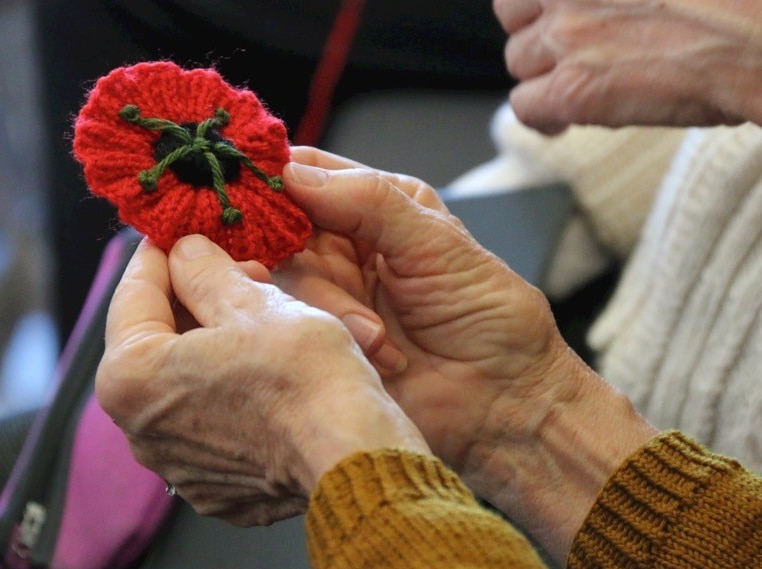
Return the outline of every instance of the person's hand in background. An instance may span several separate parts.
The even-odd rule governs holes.
[[[508,70],[519,82],[510,95],[510,101],[518,117],[527,125],[549,133],[557,132],[572,124],[598,124],[612,127],[639,124],[674,126],[694,126],[737,123],[746,120],[762,122],[760,87],[762,81],[762,2],[758,0],[623,0],[493,0],[493,8],[509,37],[505,53]]]

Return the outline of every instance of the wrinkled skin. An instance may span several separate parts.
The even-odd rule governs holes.
[[[168,256],[144,241],[133,257],[111,303],[106,336],[106,350],[96,378],[96,392],[102,406],[125,432],[137,460],[175,485],[179,494],[203,514],[217,516],[239,525],[266,524],[305,511],[308,494],[321,474],[342,458],[359,450],[398,447],[429,453],[420,434],[381,387],[380,379],[340,320],[284,294],[270,283],[266,268],[256,263],[239,265],[204,236],[182,238]]]
[[[493,0],[494,11],[509,36],[505,54],[509,71],[520,82],[509,97],[518,117],[528,125],[549,133],[559,132],[571,124],[597,124],[611,126],[638,124],[659,124],[669,126],[693,126],[737,123],[745,120],[760,121],[762,114],[759,92],[762,76],[762,0]]]
[[[546,298],[475,241],[458,219],[449,214],[434,189],[415,178],[379,171],[312,148],[295,148],[283,175],[287,190],[315,223],[316,231],[306,251],[270,274],[257,263],[238,264],[199,235],[182,239],[168,257],[149,244],[141,245],[116,292],[109,316],[106,351],[96,381],[98,399],[127,435],[138,460],[174,484],[179,494],[201,512],[242,525],[265,524],[303,511],[307,496],[321,475],[346,456],[360,450],[399,447],[422,453],[434,452],[465,478],[472,488],[534,534],[561,561],[601,485],[624,458],[653,433],[622,395],[610,388],[574,355],[560,336]],[[201,240],[213,249],[200,256],[190,255],[186,247]],[[583,452],[571,442],[593,441]],[[609,437],[614,424],[622,436]]]
[[[476,468],[485,451],[479,432],[497,411],[510,413],[517,438],[530,437],[546,406],[541,399],[556,388],[542,381],[565,348],[544,297],[473,240],[460,221],[450,216],[432,188],[414,178],[380,172],[311,148],[294,149],[294,160],[323,168],[327,186],[318,189],[299,182],[288,167],[283,175],[290,192],[318,226],[308,250],[278,270],[272,278],[290,297],[269,283],[270,275],[258,264],[237,265],[219,253],[189,261],[174,249],[168,259],[155,247],[142,244],[117,291],[110,311],[106,352],[98,374],[97,391],[101,403],[128,435],[137,459],[176,485],[180,495],[200,511],[243,525],[268,523],[302,511],[316,472],[323,472],[338,456],[317,467],[302,456],[314,457],[319,444],[334,449],[373,448],[403,439],[409,447],[429,452],[417,431],[381,387],[378,376],[340,319],[325,313],[373,315],[384,324],[365,352],[373,363],[381,352],[404,354],[385,358],[392,366],[377,365],[387,389],[417,425],[434,451],[459,471]],[[342,433],[356,433],[354,444],[336,444]]]
[[[308,253],[298,256],[273,278],[279,285],[305,302],[332,311],[324,301],[323,286],[331,288],[335,283],[380,315],[386,325],[387,341],[399,348],[407,358],[407,368],[401,373],[383,373],[386,388],[421,429],[434,452],[461,473],[478,453],[479,432],[497,406],[514,414],[510,427],[518,437],[532,430],[543,414],[544,404],[525,404],[534,398],[539,400],[555,388],[542,382],[567,349],[557,329],[546,298],[475,241],[457,218],[451,216],[433,188],[415,178],[375,170],[315,149],[296,148],[293,155],[296,162],[320,167],[325,186],[311,189],[287,168],[283,176],[290,193],[321,229]]]
[[[275,282],[303,301],[330,311],[336,285],[382,317],[385,327],[385,344],[397,347],[407,359],[407,367],[395,373],[380,369],[385,387],[421,431],[433,452],[454,468],[475,491],[531,533],[561,563],[575,534],[603,484],[624,458],[655,433],[623,395],[604,382],[571,351],[560,336],[546,298],[475,241],[458,219],[450,215],[432,188],[416,178],[375,170],[314,149],[298,148],[293,150],[294,163],[283,172],[288,191],[320,228],[308,251],[274,274]],[[314,166],[306,170],[294,164]]]

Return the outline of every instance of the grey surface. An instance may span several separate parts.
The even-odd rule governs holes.
[[[563,183],[541,186],[488,195],[450,198],[446,189],[442,190],[441,194],[450,212],[460,218],[477,241],[507,262],[512,269],[532,284],[539,286],[555,252],[557,243],[573,207],[573,195]]]
[[[36,406],[47,396],[58,351],[58,346],[49,312],[52,287],[50,280],[51,257],[49,247],[42,166],[40,112],[38,97],[39,73],[33,35],[31,3],[26,0],[0,0],[0,201],[3,205],[0,209],[0,417]]]
[[[507,93],[501,92],[484,93],[413,90],[386,92],[358,97],[338,109],[327,132],[323,148],[377,168],[413,175],[436,187],[444,186],[467,170],[494,157],[496,152],[489,135],[490,122],[496,110],[507,99]]]
[[[283,568],[294,569],[309,568],[306,551],[303,516],[276,523],[270,527],[236,528],[216,519],[199,517],[187,504],[182,503],[166,533],[158,538],[153,549],[140,569],[262,569]]]

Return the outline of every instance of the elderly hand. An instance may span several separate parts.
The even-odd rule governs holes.
[[[100,403],[126,433],[137,460],[175,485],[179,494],[201,513],[220,517],[238,525],[266,524],[304,511],[310,490],[322,474],[351,452],[397,446],[424,453],[429,451],[419,432],[384,391],[379,378],[339,319],[287,296],[269,282],[269,274],[259,263],[238,264],[205,237],[192,236],[181,239],[168,256],[149,244],[141,244],[116,291],[109,312],[105,353],[96,378],[96,392]]]
[[[731,124],[747,120],[761,122],[762,48],[762,0],[693,0],[493,0],[495,13],[509,35],[506,56],[509,71],[521,83],[511,92],[510,100],[519,118],[528,125],[549,133],[556,132],[573,123],[618,126],[633,124],[660,124],[668,126]]]
[[[283,178],[290,195],[306,210],[318,229],[311,249],[274,274],[275,281],[301,300],[331,310],[337,286],[378,313],[385,323],[385,345],[401,350],[408,364],[395,370],[381,366],[385,386],[421,430],[432,450],[459,472],[473,489],[523,526],[562,563],[574,535],[603,484],[624,459],[654,433],[623,396],[600,379],[567,346],[559,333],[545,296],[514,273],[505,263],[479,245],[456,217],[451,216],[433,189],[416,178],[374,170],[337,156],[309,148],[296,148]]]
[[[516,437],[529,434],[546,410],[542,400],[560,387],[544,381],[550,369],[558,366],[567,351],[544,295],[510,270],[503,261],[480,246],[456,217],[450,215],[434,189],[415,178],[378,171],[318,150],[304,147],[293,149],[294,162],[284,169],[284,181],[290,194],[305,209],[318,228],[315,244],[274,275],[275,282],[296,297],[327,310],[324,289],[339,286],[377,312],[385,322],[387,343],[396,347],[408,358],[405,370],[381,369],[387,388],[421,429],[433,450],[461,472],[482,453],[480,434],[496,412],[510,412]]]

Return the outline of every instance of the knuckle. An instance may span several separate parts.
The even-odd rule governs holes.
[[[579,38],[583,36],[583,30],[575,18],[568,14],[564,14],[562,18],[557,15],[551,16],[544,19],[543,23],[542,36],[548,39],[548,42],[555,47],[555,50],[561,53],[568,53],[571,47],[575,45],[579,42]]]
[[[233,264],[214,267],[204,267],[189,274],[184,290],[183,298],[191,312],[200,307],[204,307],[203,312],[210,315],[215,319],[219,319],[232,312],[249,312],[252,308],[253,288],[253,282],[239,266]]]
[[[518,40],[518,36],[514,36],[507,41],[504,50],[504,57],[509,73],[517,79],[521,80],[525,78],[522,69],[523,55],[522,46]]]
[[[368,168],[356,168],[352,171],[346,173],[348,177],[346,181],[351,181],[351,188],[353,197],[367,204],[371,207],[379,207],[383,205],[394,187],[387,178],[393,176],[388,173]]]
[[[552,84],[552,95],[556,102],[553,107],[558,110],[560,116],[566,123],[577,122],[585,122],[592,104],[595,104],[596,79],[595,74],[589,66],[581,63],[576,63],[561,66],[555,75],[555,79]]]
[[[126,426],[135,415],[145,408],[150,395],[146,387],[149,383],[148,379],[157,375],[155,371],[162,364],[158,363],[159,352],[151,342],[143,341],[129,345],[107,348],[98,366],[95,379],[95,391],[96,397],[103,410],[117,421],[122,426]]]
[[[331,354],[331,358],[342,360],[357,349],[352,336],[347,327],[336,317],[320,310],[299,303],[291,305],[281,312],[278,321],[274,323],[268,335],[259,346],[260,353],[286,353],[293,354],[293,358],[284,363],[290,370],[299,369],[298,362],[311,362],[325,360],[325,354]]]
[[[349,345],[352,341],[351,335],[341,321],[329,314],[315,309],[308,308],[304,312],[296,329],[295,342],[302,350],[306,346],[312,343],[333,345],[337,347]]]
[[[214,300],[218,295],[214,293],[220,289],[219,283],[223,283],[229,276],[232,266],[227,266],[221,267],[218,265],[211,266],[207,264],[198,263],[196,264],[189,264],[186,269],[185,292],[194,303],[203,303]]]
[[[227,509],[224,505],[211,499],[208,493],[200,490],[197,485],[192,485],[185,486],[177,486],[184,499],[190,503],[197,514],[207,517],[217,517],[224,518]]]
[[[154,445],[144,439],[135,436],[128,433],[127,436],[130,446],[131,453],[136,461],[148,470],[158,473],[166,466],[165,461],[160,458],[156,453]]]
[[[378,172],[370,170],[363,170],[363,175],[364,189],[363,193],[365,198],[374,206],[381,206],[387,197],[390,189],[387,180]]]
[[[107,351],[102,358],[97,370],[95,382],[95,392],[97,400],[105,412],[116,419],[123,415],[123,405],[129,389],[130,383],[125,376],[124,370],[123,359],[120,355]]]

